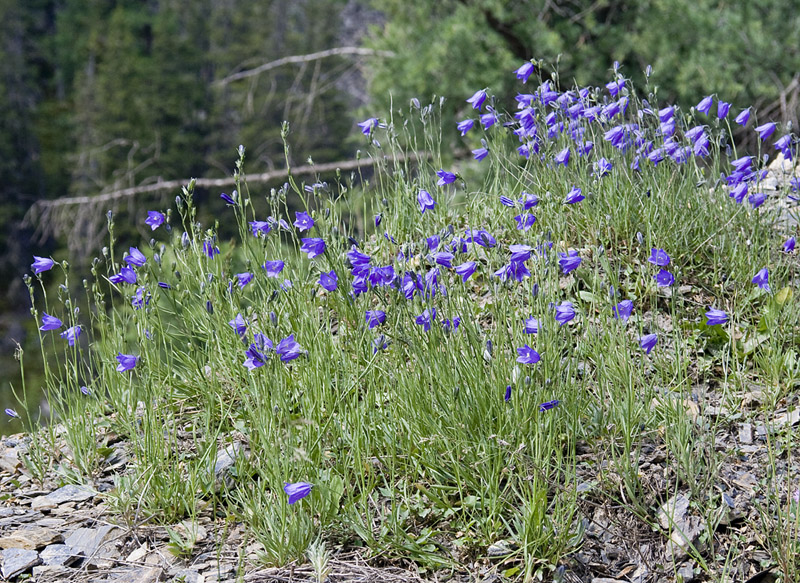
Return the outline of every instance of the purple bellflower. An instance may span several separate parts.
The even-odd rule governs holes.
[[[253,278],[253,274],[248,272],[240,273],[235,275],[238,281],[238,285],[240,289],[242,289],[251,282]]]
[[[566,167],[568,165],[570,154],[569,148],[564,148],[555,156],[554,160],[556,164],[561,164]]]
[[[51,316],[43,312],[42,321],[42,326],[38,329],[44,331],[49,331],[56,330],[61,328],[63,324],[61,320],[57,317]]]
[[[565,275],[576,269],[581,263],[582,259],[578,256],[578,252],[574,250],[571,250],[567,253],[559,253],[560,258],[558,261],[564,275]]]
[[[441,169],[435,172],[439,179],[436,184],[439,186],[443,186],[447,184],[450,184],[456,181],[456,174]]]
[[[119,372],[126,372],[132,370],[137,364],[138,360],[136,356],[118,353],[117,359],[119,363],[116,369]]]
[[[303,353],[303,348],[296,341],[293,334],[280,341],[276,349],[276,353],[279,355],[282,362],[287,362],[297,358]]]
[[[300,250],[307,253],[309,259],[313,259],[325,252],[326,245],[323,239],[319,238],[302,238]]]
[[[34,255],[34,261],[31,265],[31,269],[37,274],[50,270],[55,264],[53,260],[49,258],[40,257]]]
[[[529,78],[535,69],[534,64],[528,61],[514,71],[518,80],[522,81],[523,84],[527,83]]]
[[[150,226],[152,231],[156,230],[160,226],[165,222],[165,216],[161,213],[157,211],[148,211],[148,216],[144,223]]]
[[[769,278],[768,268],[763,268],[759,270],[752,280],[752,283],[756,284],[760,288],[768,292],[772,292],[768,282]]]
[[[738,114],[734,121],[741,126],[745,126],[748,123],[750,116],[751,111],[749,107]]]
[[[416,317],[415,323],[422,326],[425,332],[429,331],[431,327],[431,322],[436,319],[436,308],[426,308],[421,315]]]
[[[471,150],[475,160],[480,161],[484,160],[488,155],[489,151],[486,147],[482,147],[475,150]]]
[[[471,130],[474,125],[474,120],[470,119],[467,119],[457,123],[457,129],[462,133],[459,135],[463,136],[467,134]]]
[[[367,310],[366,313],[366,323],[368,324],[368,328],[372,329],[384,323],[386,319],[386,312],[379,310]]]
[[[594,174],[599,177],[603,177],[609,174],[613,167],[612,163],[604,157],[598,160],[594,165]]]
[[[321,272],[319,279],[319,285],[323,287],[326,291],[332,292],[336,290],[338,286],[338,279],[337,275],[333,269],[332,271],[328,272]]]
[[[417,198],[422,214],[427,210],[433,210],[436,204],[430,193],[424,190],[420,190]]]
[[[120,272],[110,277],[109,280],[110,282],[116,284],[123,283],[135,284],[137,281],[137,276],[135,271],[131,267],[125,266],[121,268]]]
[[[571,302],[567,301],[564,301],[555,308],[556,312],[555,318],[561,327],[562,326],[573,319],[574,319],[575,315],[575,311]]]
[[[533,214],[527,213],[515,216],[514,218],[517,223],[517,229],[520,230],[525,231],[529,230],[536,221],[536,218]]]
[[[203,252],[209,259],[214,259],[214,256],[220,254],[219,248],[215,246],[209,241],[203,241]]]
[[[524,320],[524,332],[528,334],[537,334],[540,328],[540,324],[539,320],[533,317],[531,317]]]
[[[310,215],[305,212],[300,211],[295,213],[297,218],[293,224],[299,231],[303,231],[310,230],[314,225],[314,221]]]
[[[281,272],[284,268],[285,263],[280,260],[267,260],[262,267],[266,272],[267,277],[277,278]]]
[[[725,324],[728,320],[728,316],[724,311],[712,308],[710,308],[705,314],[707,319],[706,324],[708,326],[720,325]]]
[[[541,360],[541,356],[537,351],[525,344],[521,347],[516,349],[519,355],[516,360],[518,362],[524,364],[535,364]]]
[[[653,277],[656,281],[657,287],[668,287],[673,285],[675,280],[673,275],[669,271],[662,269]]]
[[[612,311],[615,319],[623,320],[623,322],[627,322],[631,315],[633,310],[633,302],[630,300],[624,300],[613,306]]]
[[[293,483],[285,482],[284,491],[288,496],[288,503],[291,505],[308,496],[312,490],[313,484],[306,482],[301,482]]]
[[[567,195],[565,199],[565,204],[574,204],[581,201],[585,199],[585,195],[582,195],[582,191],[580,187],[574,186]]]
[[[774,132],[776,128],[777,124],[773,122],[770,122],[754,128],[758,133],[761,140],[767,140]]]
[[[124,261],[130,266],[144,266],[147,260],[143,253],[139,249],[135,247],[129,247],[129,254],[123,257]]]
[[[657,266],[662,267],[669,265],[670,261],[669,255],[662,249],[651,248],[651,255],[648,259],[649,262]]]
[[[704,114],[708,115],[713,103],[713,96],[706,96],[697,104],[696,109]]]
[[[559,400],[553,400],[551,401],[545,402],[540,404],[539,407],[539,412],[543,413],[558,406],[560,402]]]
[[[60,337],[66,339],[68,342],[69,346],[74,346],[76,340],[82,332],[81,327],[77,325],[67,329],[59,335]]]
[[[639,340],[640,347],[647,353],[645,354],[650,354],[651,351],[656,344],[658,339],[657,334],[653,333],[654,334],[648,334],[640,337]]]
[[[469,261],[455,267],[456,273],[462,277],[462,281],[465,282],[473,275],[476,270],[476,263],[473,261]]]
[[[487,97],[486,90],[480,90],[473,94],[474,95],[465,101],[471,104],[474,109],[478,110],[481,108]]]
[[[272,227],[268,221],[251,221],[248,223],[251,229],[251,232],[254,237],[258,237],[260,233],[261,234],[265,235],[269,233]]]
[[[378,128],[387,127],[380,122],[378,118],[369,118],[364,121],[357,124],[365,136],[370,136],[374,129]]]
[[[763,192],[758,192],[752,194],[748,196],[748,201],[751,205],[753,209],[755,209],[762,205],[766,200],[767,195]]]
[[[247,328],[246,323],[243,317],[240,313],[237,313],[236,317],[232,320],[228,322],[240,338],[244,339],[246,332]]]

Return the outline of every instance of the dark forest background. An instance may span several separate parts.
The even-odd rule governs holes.
[[[150,236],[139,227],[148,208],[161,208],[176,195],[175,190],[121,197],[105,205],[73,206],[61,218],[28,212],[37,201],[96,196],[159,181],[231,176],[239,143],[247,147],[247,170],[251,175],[284,167],[281,122],[290,121],[293,165],[350,160],[366,143],[354,123],[371,116],[386,117],[391,103],[402,108],[414,96],[426,103],[433,95],[446,97],[445,123],[466,112],[465,98],[484,86],[510,104],[519,86],[512,72],[527,59],[540,59],[547,74],[557,70],[561,85],[606,83],[614,60],[637,86],[644,86],[644,69],[651,64],[659,101],[691,106],[710,93],[733,104],[733,112],[752,105],[760,118],[797,126],[800,73],[800,0],[762,0],[758,3],[703,0],[91,0],[0,0],[0,358],[0,389],[5,390],[18,374],[12,356],[16,341],[29,347],[36,338],[22,275],[29,272],[33,253],[84,264],[103,244],[95,229],[70,229],[93,213],[102,225],[108,208],[131,225],[123,234],[135,245]],[[196,194],[212,216],[221,206],[219,191]],[[453,128],[444,139],[455,142],[457,135]],[[736,137],[747,142],[749,129]]]

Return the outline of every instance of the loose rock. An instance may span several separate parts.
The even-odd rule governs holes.
[[[2,552],[2,575],[6,580],[25,572],[39,563],[39,556],[36,551],[16,548],[7,549]]]
[[[62,504],[69,502],[78,502],[93,498],[96,493],[94,490],[85,486],[67,485],[46,495],[35,498],[31,504],[31,509],[36,510],[54,508]]]

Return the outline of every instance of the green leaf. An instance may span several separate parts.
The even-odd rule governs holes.
[[[778,305],[782,307],[785,304],[792,298],[793,294],[792,290],[788,285],[779,291],[775,296],[775,300]]]
[[[582,300],[588,303],[600,303],[599,299],[596,295],[591,292],[587,291],[580,291],[579,296]]]

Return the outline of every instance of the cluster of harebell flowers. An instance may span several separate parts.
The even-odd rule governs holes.
[[[496,110],[486,90],[479,90],[466,101],[477,113],[477,119],[467,118],[456,124],[461,136],[466,136],[479,125],[486,131],[497,124],[511,129],[519,139],[518,154],[527,159],[534,157],[551,167],[588,164],[594,180],[605,180],[622,164],[639,173],[643,164],[685,164],[692,156],[704,158],[710,155],[710,137],[705,123],[686,128],[673,106],[652,110],[646,102],[634,115],[628,115],[630,100],[624,80],[615,63],[615,79],[604,86],[609,95],[587,88],[559,92],[546,80],[534,92],[517,94],[517,110],[512,116]],[[420,242],[427,263],[423,274],[407,268],[411,246],[397,245],[396,259],[384,265],[354,243],[346,253],[350,275],[320,269],[316,285],[327,293],[342,292],[354,300],[371,289],[387,288],[409,300],[420,297],[426,307],[413,320],[425,334],[436,324],[448,333],[456,333],[462,320],[457,314],[443,315],[432,304],[436,295],[447,296],[447,272],[452,272],[465,283],[483,266],[473,249],[477,246],[489,249],[499,246],[495,237],[484,228],[468,228],[461,234],[450,228]],[[284,364],[308,353],[292,334],[275,343],[262,332],[252,329],[240,312],[228,324],[244,345],[242,365],[253,371],[265,365],[273,352]],[[536,244],[509,244],[507,262],[489,274],[503,281],[521,281],[532,276],[527,264],[531,260],[556,260],[563,275],[578,269],[584,260],[573,248],[552,257],[552,242],[544,239]],[[737,204],[746,200],[755,208],[764,203],[765,195],[755,191],[765,172],[754,166],[756,159],[747,155],[732,162],[732,171],[725,178],[730,196]],[[125,265],[108,279],[111,283],[132,289],[131,307],[138,310],[149,303],[151,292],[138,283],[137,269],[149,260],[139,249],[132,246],[123,258]],[[499,204],[511,210],[516,229],[526,234],[536,222],[535,210],[541,199],[535,194],[523,191],[516,195],[501,194]],[[415,197],[421,214],[437,212],[436,193],[457,182],[459,174],[442,169],[436,172],[436,189],[419,189]],[[667,250],[653,247],[648,261],[654,266],[653,277],[658,288],[676,284]],[[388,348],[386,337],[380,331],[387,321],[386,311],[373,308],[364,310],[364,325],[377,335],[371,340],[373,355]],[[43,313],[41,331],[57,331],[73,347],[82,331],[79,323],[65,329],[59,318]],[[267,237],[271,231],[292,229],[283,218],[249,221],[252,237]],[[323,237],[300,237],[300,251],[312,260],[330,252]],[[567,300],[550,304],[556,322],[562,327],[577,317],[574,305]],[[313,485],[307,482],[286,483],[283,488],[291,505],[310,494]],[[318,228],[309,212],[296,212],[293,225],[299,233],[312,235]],[[592,135],[599,135],[615,149],[616,157],[594,159]],[[518,364],[534,366],[542,357],[528,343],[516,348]],[[264,278],[280,278],[286,263],[275,257],[260,265]],[[612,306],[613,318],[626,323],[634,311],[633,301],[624,299]],[[227,290],[244,289],[258,277],[253,272],[231,274]],[[587,196],[580,185],[572,184],[565,189],[563,205],[579,205]],[[797,140],[788,134],[775,141],[773,146],[790,159],[796,154]],[[118,353],[116,370],[123,374],[134,370],[139,362],[137,355]],[[728,323],[728,314],[711,306],[705,314],[709,327]],[[368,138],[387,125],[376,117],[357,124]],[[659,341],[656,332],[637,338],[641,349],[649,355]],[[160,211],[149,211],[145,223],[155,232],[167,219]],[[38,275],[54,267],[53,259],[35,257],[31,269]],[[766,266],[753,277],[752,282],[769,293],[769,274]],[[529,61],[513,73],[525,85],[536,68]],[[754,128],[762,140],[768,140],[778,127],[772,122]],[[203,241],[203,254],[212,262],[220,252],[211,239]],[[523,322],[525,333],[538,334],[542,322],[533,316]],[[693,109],[709,116],[715,99],[709,95]],[[485,139],[472,154],[478,162],[491,154]],[[719,119],[727,118],[731,105],[718,99],[716,114]],[[736,116],[735,123],[748,125],[751,113],[748,107]],[[220,196],[230,206],[240,205],[237,191]],[[559,405],[558,399],[542,403],[538,408],[543,413]],[[794,251],[795,241],[793,236],[782,245],[786,254]],[[284,278],[280,288],[290,291],[293,282]],[[373,217],[376,230],[382,225],[383,214]],[[503,399],[512,400],[512,387],[507,385]],[[164,291],[173,288],[168,282],[157,282]],[[563,144],[554,148],[544,148],[547,141]],[[800,189],[797,178],[791,185],[794,193]],[[385,231],[384,238],[396,244],[394,237]],[[312,192],[324,184],[306,188]],[[214,312],[210,300],[206,310]]]

